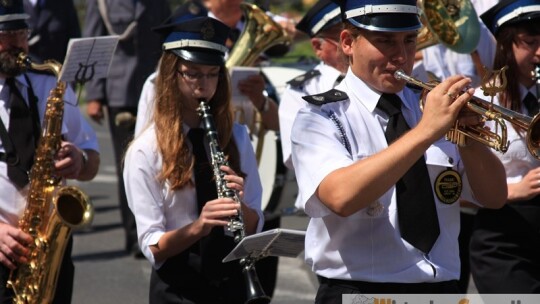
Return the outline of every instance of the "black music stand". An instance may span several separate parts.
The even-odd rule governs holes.
[[[223,263],[239,259],[247,258],[252,261],[256,261],[268,256],[297,257],[304,249],[305,231],[279,228],[277,228],[248,236],[241,240],[231,252],[223,259]]]

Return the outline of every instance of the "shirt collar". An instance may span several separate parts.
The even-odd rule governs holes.
[[[350,90],[345,93],[352,95],[364,105],[370,112],[374,111],[380,98],[382,93],[375,90],[369,86],[363,81],[355,75],[349,67],[345,78],[342,83],[346,83],[348,88],[355,88],[354,90]],[[408,103],[406,98],[405,98],[403,90],[395,94],[401,98],[403,104],[407,110],[412,110],[412,105]],[[336,87],[339,89],[340,86]]]
[[[530,87],[532,88],[527,89],[526,87],[521,84],[519,84],[519,89],[521,100],[522,100],[526,97],[528,93],[530,93],[538,99],[536,88],[536,86],[534,85]]]

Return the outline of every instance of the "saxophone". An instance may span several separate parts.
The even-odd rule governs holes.
[[[13,303],[22,304],[34,303],[38,304],[51,303],[53,299],[61,263],[68,239],[73,228],[79,227],[89,224],[93,217],[93,209],[86,194],[74,186],[62,186],[62,179],[54,174],[54,156],[61,144],[61,133],[64,108],[63,97],[67,86],[65,82],[58,81],[56,87],[52,89],[48,98],[42,126],[42,131],[29,177],[29,189],[26,208],[23,215],[19,221],[19,228],[24,232],[29,234],[34,240],[28,247],[30,251],[27,263],[19,265],[17,269],[11,272],[6,287],[13,289],[14,293]],[[58,77],[62,65],[54,61],[47,61],[43,64],[32,63],[26,54],[21,53],[18,58],[18,63],[25,68],[52,72]]]
[[[218,143],[218,134],[213,121],[213,116],[208,105],[205,100],[200,100],[199,105],[198,112],[202,119],[204,128],[209,145],[213,170],[217,189],[218,198],[231,198],[239,204],[241,203],[236,191],[227,187],[224,177],[225,173],[219,168],[223,165],[228,166],[228,163]],[[240,260],[240,262],[247,286],[247,299],[246,304],[263,304],[270,303],[271,298],[265,294],[257,275],[254,263],[257,262],[253,259],[248,257]],[[227,228],[229,232],[233,234],[235,244],[239,242],[245,237],[245,232],[242,212],[241,207],[237,215],[229,218],[229,222]]]

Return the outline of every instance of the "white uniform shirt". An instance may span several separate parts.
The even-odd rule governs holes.
[[[384,135],[387,119],[376,107],[380,94],[372,90],[349,70],[346,77],[336,89],[347,92],[349,100],[330,103],[320,106],[309,105],[300,110],[294,123],[291,136],[293,161],[302,201],[306,212],[311,218],[307,230],[305,245],[305,259],[315,273],[328,278],[345,279],[375,282],[434,282],[459,279],[460,268],[458,239],[459,229],[459,200],[452,204],[444,204],[435,197],[441,232],[428,257],[401,238],[397,218],[396,193],[394,186],[370,206],[382,208],[379,213],[372,216],[367,213],[373,208],[365,208],[348,217],[340,217],[328,209],[317,197],[315,193],[321,182],[329,173],[380,152],[388,146]],[[425,154],[427,166],[432,183],[441,172],[450,168],[460,173],[463,184],[461,198],[475,202],[456,146],[442,139],[429,148]],[[421,117],[421,112],[418,106],[418,96],[407,88],[399,94],[404,104],[403,114],[409,125],[414,128]],[[343,127],[350,143],[352,154],[342,144],[340,134],[334,122],[327,117],[329,112],[334,112]]]
[[[280,135],[281,139],[283,160],[285,164],[289,169],[293,169],[291,154],[291,147],[290,136],[294,120],[298,111],[306,105],[306,101],[302,97],[304,96],[317,94],[325,92],[333,88],[338,78],[341,74],[338,70],[322,62],[313,68],[321,73],[320,74],[304,82],[304,84],[299,87],[292,87],[288,84],[280,99],[279,110],[279,115]]]
[[[143,86],[139,100],[138,105],[135,129],[134,133],[135,137],[140,134],[143,129],[147,127],[151,120],[153,114],[153,110],[155,91],[155,80],[157,76],[157,72],[153,72],[152,74],[148,76]]]
[[[155,268],[161,267],[162,263],[156,263],[149,246],[157,244],[162,235],[166,232],[183,227],[195,221],[199,216],[197,208],[196,188],[187,186],[182,189],[171,192],[168,183],[163,184],[157,181],[156,177],[160,172],[162,165],[162,156],[157,150],[157,145],[154,124],[141,133],[127,150],[125,160],[124,172],[123,172],[128,203],[131,210],[135,214],[139,244],[142,251]],[[247,175],[244,181],[244,203],[258,212],[259,218],[257,232],[262,231],[264,217],[261,208],[261,197],[262,189],[253,150],[245,127],[235,123],[233,133],[239,151],[241,170]],[[184,125],[185,135],[190,128]]]
[[[471,0],[471,2],[473,6],[475,9],[477,15],[479,16],[481,15],[489,9],[494,6],[500,1],[498,0]]]
[[[68,88],[65,92],[64,97],[64,113],[62,125],[62,133],[67,141],[71,142],[81,149],[88,149],[99,151],[99,147],[96,135],[92,128],[82,116],[77,105],[77,99],[72,89]],[[0,160],[0,221],[16,226],[26,206],[26,196],[28,187],[20,191],[12,184],[7,175],[7,164]],[[56,78],[48,75],[31,73],[27,73],[31,83],[33,91],[38,100],[38,110],[41,122],[43,121],[46,104],[51,89],[56,86]],[[9,115],[10,111],[9,90],[5,85],[5,79],[0,78],[0,117],[7,130],[9,127]],[[28,89],[29,85],[22,74],[16,78],[16,83],[28,106]],[[0,152],[4,153],[5,150],[0,138]]]

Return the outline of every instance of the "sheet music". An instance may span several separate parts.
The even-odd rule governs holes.
[[[245,257],[260,258],[268,256],[297,257],[304,249],[305,231],[279,228],[278,228],[245,237],[223,260],[223,262],[227,262]]]
[[[94,78],[98,79],[107,77],[108,72],[114,52],[118,43],[118,36],[101,36],[99,37],[70,39],[66,56],[59,78],[60,81],[83,83]]]
[[[248,97],[242,94],[238,89],[238,82],[252,75],[257,75],[260,73],[260,69],[255,67],[243,67],[235,66],[230,69],[231,77],[232,100],[236,102],[240,102],[249,101]]]

